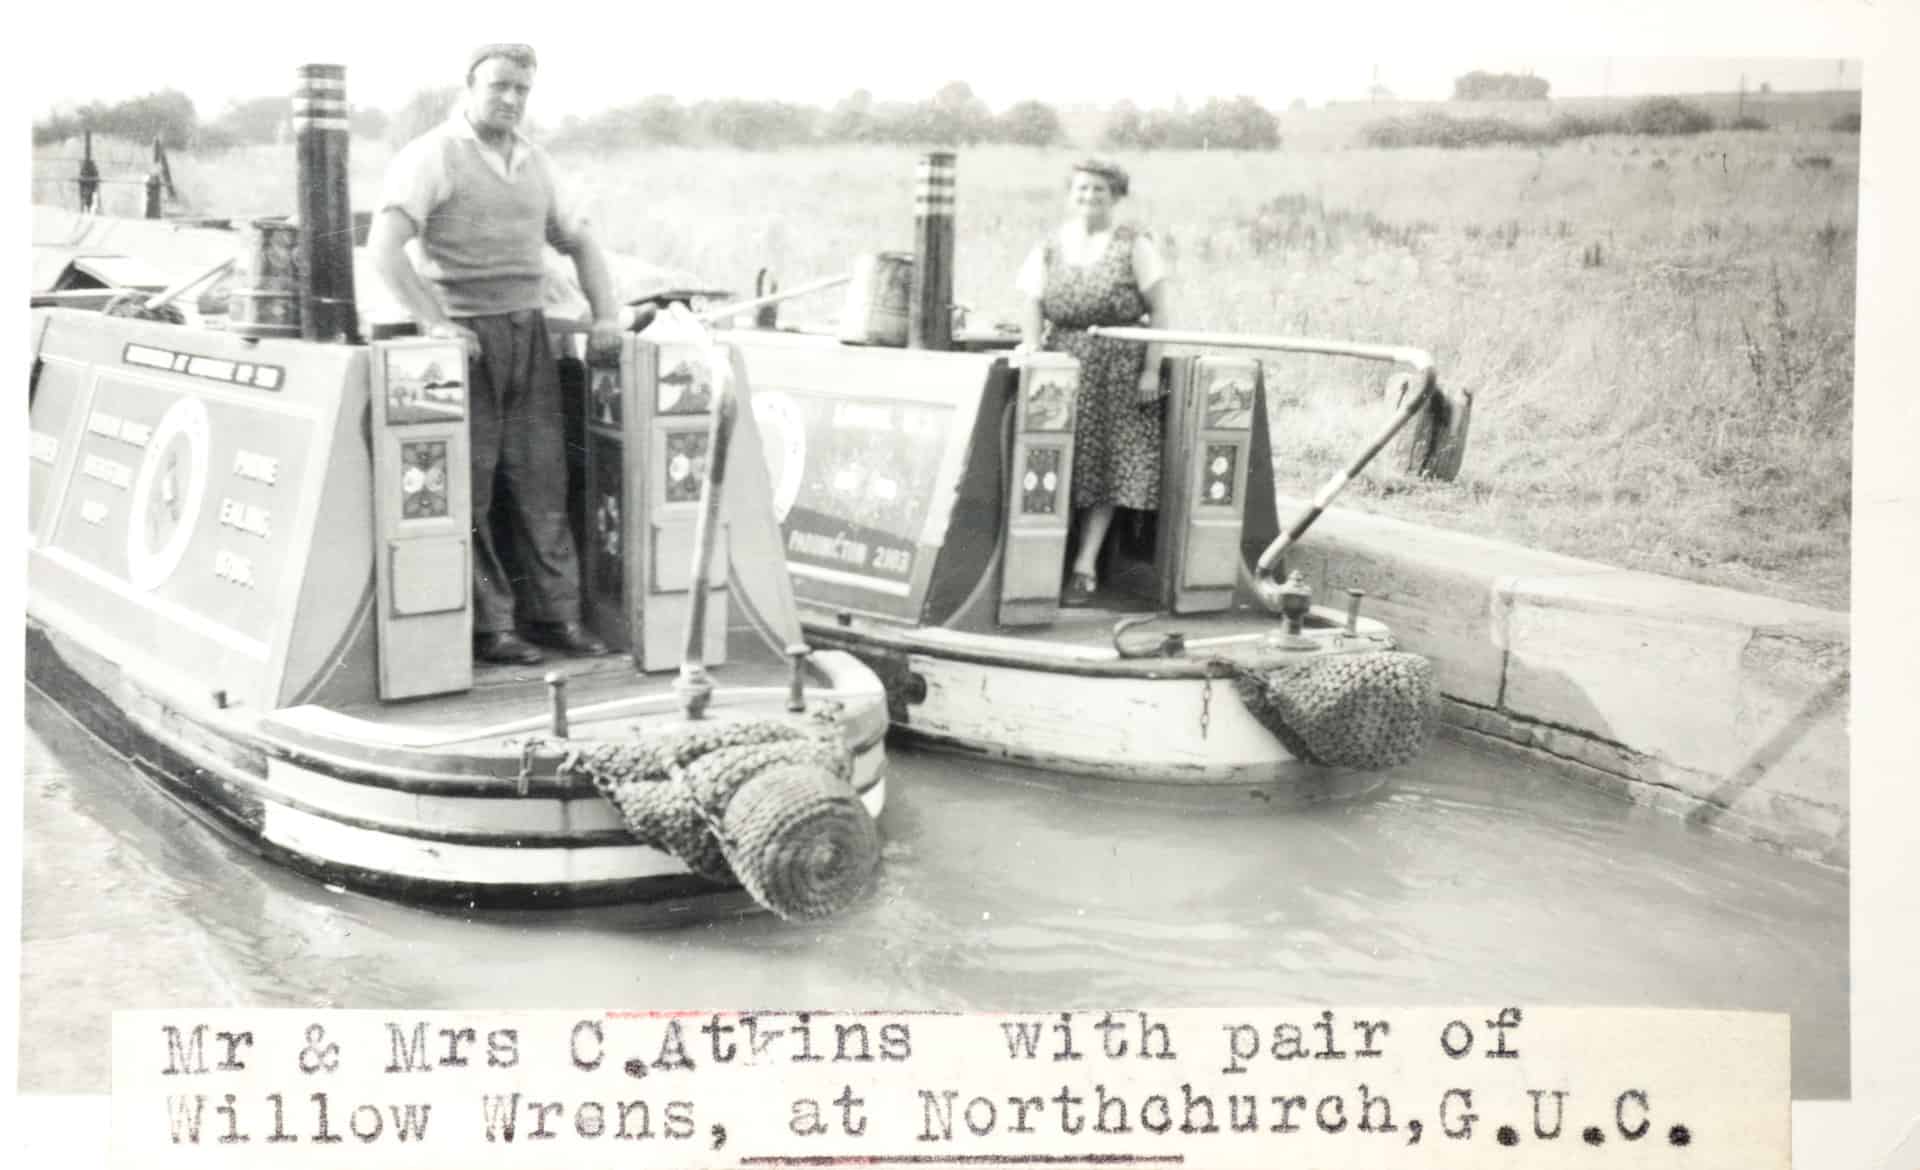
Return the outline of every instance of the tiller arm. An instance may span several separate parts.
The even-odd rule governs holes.
[[[1281,587],[1274,577],[1284,552],[1301,538],[1337,496],[1404,427],[1426,407],[1439,390],[1434,358],[1424,350],[1412,347],[1377,345],[1275,335],[1166,330],[1138,327],[1095,327],[1088,334],[1135,342],[1263,350],[1351,357],[1407,366],[1420,385],[1417,389],[1368,445],[1316,493],[1308,510],[1262,552],[1254,571],[1254,590],[1268,609],[1279,612]]]

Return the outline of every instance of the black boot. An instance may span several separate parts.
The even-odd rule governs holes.
[[[491,664],[532,665],[540,663],[544,657],[541,651],[512,632],[489,632],[476,634],[473,641],[473,656],[476,661]]]
[[[529,639],[541,645],[560,650],[570,655],[582,657],[600,656],[607,653],[607,644],[591,633],[580,621],[533,623],[528,632]]]

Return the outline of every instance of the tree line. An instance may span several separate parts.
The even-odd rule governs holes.
[[[232,102],[217,118],[203,123],[190,97],[176,90],[169,89],[113,103],[93,102],[51,114],[32,125],[33,145],[47,145],[79,137],[84,131],[141,142],[158,141],[168,150],[222,149],[251,144],[283,141],[290,132],[290,100],[287,96],[264,97]],[[382,110],[356,107],[351,118],[354,134],[379,138],[387,132],[390,120]]]
[[[780,101],[723,99],[684,104],[661,94],[584,118],[565,118],[549,141],[556,147],[578,146],[602,150],[634,145],[727,145],[745,148],[773,148],[825,144],[867,144],[971,146],[990,143],[1045,147],[1067,144],[1070,140],[1057,109],[1039,100],[1021,100],[996,113],[962,81],[951,81],[920,102],[880,101],[868,90],[858,88],[828,109]],[[1281,145],[1278,118],[1249,97],[1210,100],[1197,110],[1142,110],[1125,101],[1107,111],[1098,141],[1105,147],[1140,149],[1176,148],[1273,149]]]
[[[640,145],[719,145],[755,149],[850,143],[860,144],[970,146],[992,143],[1045,147],[1070,143],[1058,110],[1041,100],[1021,100],[996,113],[962,81],[951,81],[920,102],[880,101],[868,90],[858,88],[829,108],[772,100],[725,98],[683,103],[668,95],[654,95],[588,116],[566,116],[537,135],[556,148],[612,149]],[[142,141],[157,139],[169,149],[218,149],[285,141],[290,131],[290,102],[284,95],[234,101],[217,116],[202,122],[186,94],[168,90],[116,103],[92,103],[48,116],[33,126],[34,143],[42,145],[76,137],[84,130]],[[1196,109],[1144,110],[1125,100],[1105,112],[1097,144],[1126,149],[1276,149],[1281,143],[1278,118],[1250,97],[1209,100]],[[457,86],[421,90],[390,115],[372,107],[357,107],[352,115],[354,135],[402,144],[447,116],[461,92]]]

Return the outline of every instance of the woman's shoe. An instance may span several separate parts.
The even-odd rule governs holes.
[[[1071,576],[1063,593],[1061,602],[1064,607],[1082,607],[1092,603],[1097,585],[1096,579],[1092,574],[1075,572]]]

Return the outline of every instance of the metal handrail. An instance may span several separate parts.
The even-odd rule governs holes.
[[[1252,334],[1170,330],[1132,326],[1095,326],[1087,330],[1089,335],[1136,342],[1208,346],[1224,348],[1248,348],[1360,358],[1408,365],[1417,374],[1429,374],[1435,369],[1433,358],[1425,350],[1414,347],[1381,345],[1270,334]]]
[[[1266,593],[1273,586],[1272,575],[1286,549],[1298,541],[1346,486],[1437,393],[1438,381],[1434,359],[1427,351],[1414,347],[1369,344],[1276,335],[1167,330],[1129,326],[1088,328],[1089,335],[1136,342],[1266,350],[1349,357],[1408,366],[1421,385],[1418,390],[1364,449],[1317,492],[1307,512],[1263,551],[1255,567],[1254,586],[1270,609],[1276,604]]]

